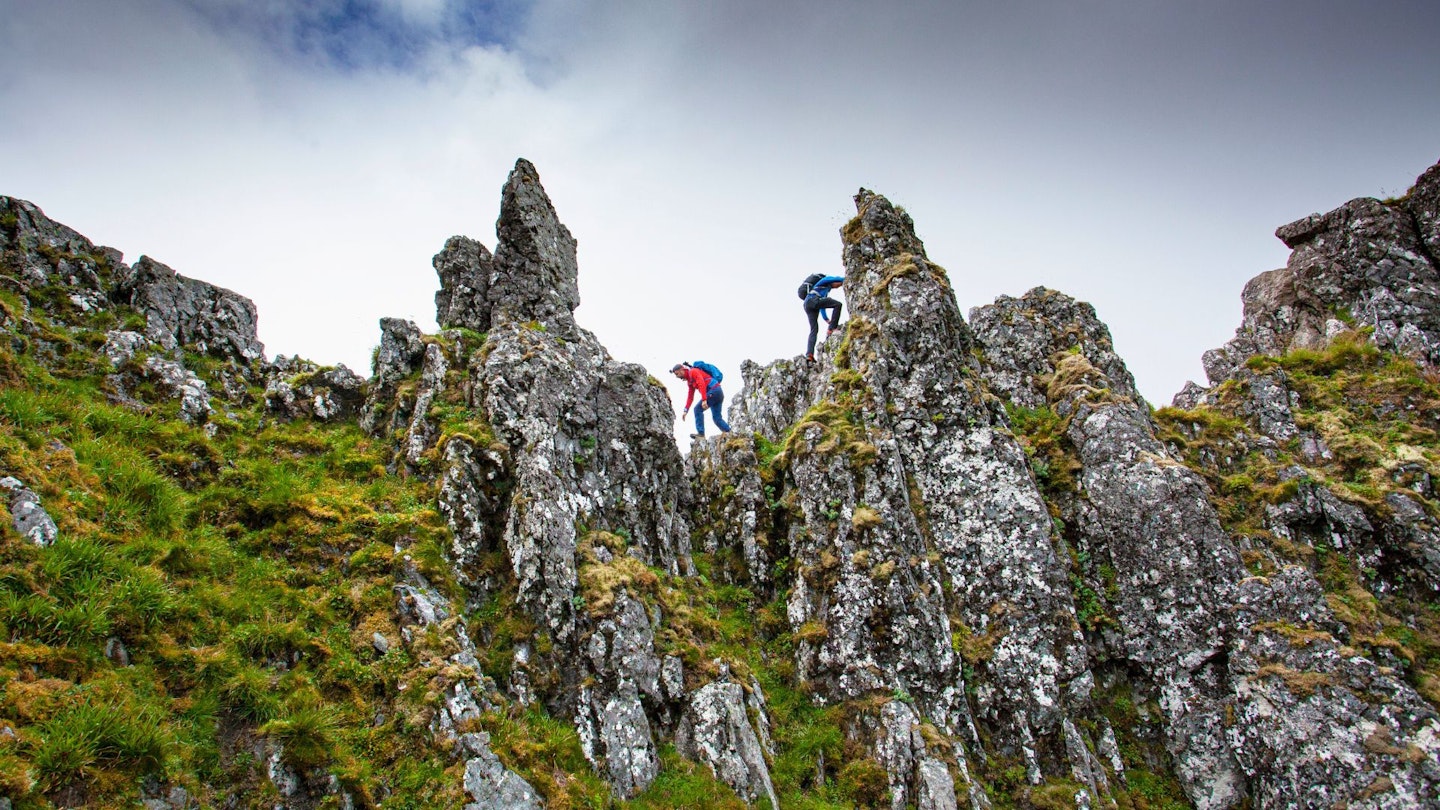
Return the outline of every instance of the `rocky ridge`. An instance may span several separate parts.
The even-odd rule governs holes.
[[[578,322],[577,247],[528,161],[518,161],[503,189],[494,250],[457,235],[436,255],[438,335],[385,318],[371,379],[296,358],[264,358],[250,301],[142,257],[134,266],[21,201],[0,197],[5,387],[43,372],[95,387],[115,411],[91,410],[91,424],[116,425],[119,411],[179,420],[184,443],[155,453],[193,497],[188,531],[227,533],[247,555],[313,538],[311,583],[351,576],[349,642],[306,640],[300,624],[236,631],[246,664],[212,693],[203,672],[166,683],[187,702],[219,700],[217,756],[236,783],[204,786],[139,754],[99,761],[132,776],[147,807],[237,800],[260,778],[272,807],[367,806],[423,795],[405,768],[429,768],[422,805],[522,808],[577,805],[712,806],[1065,807],[1412,807],[1440,803],[1440,514],[1432,479],[1440,471],[1437,165],[1398,201],[1358,200],[1276,231],[1294,250],[1287,267],[1251,281],[1237,338],[1205,357],[1210,387],[1189,386],[1169,409],[1149,408],[1091,306],[1044,287],[962,314],[942,268],[930,261],[907,212],[863,188],[841,237],[849,320],[814,363],[745,364],[730,436],[676,450],[665,389],[639,366],[616,361]],[[0,454],[9,500],[0,622],[18,642],[61,649],[82,642],[32,619],[61,565],[94,530],[135,557],[180,525],[151,511],[144,532],[71,494],[99,451],[83,431],[46,447],[17,395],[1,396]],[[179,671],[206,654],[124,625],[94,640],[105,669],[82,676],[24,646],[0,649],[15,684],[0,691],[0,763],[32,780],[0,782],[14,806],[66,805],[112,787],[61,778],[52,757],[61,717],[34,694],[140,676],[158,655]],[[322,451],[319,435],[369,448],[340,466],[388,504],[422,500],[397,521],[331,500],[268,495],[286,476],[244,479],[258,462],[225,456],[252,417],[296,459]],[[173,548],[147,574],[179,593],[198,569]],[[249,701],[245,677],[292,692],[281,708]],[[343,701],[364,706],[374,719],[315,725],[316,705],[350,718]],[[391,773],[367,773],[346,746],[387,758]],[[257,495],[230,508],[241,480]]]

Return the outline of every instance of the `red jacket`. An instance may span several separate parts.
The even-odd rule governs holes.
[[[699,400],[703,408],[707,400],[707,393],[710,383],[710,375],[697,367],[686,367],[684,372],[688,385],[688,389],[685,410],[689,410],[697,392],[699,393]]]

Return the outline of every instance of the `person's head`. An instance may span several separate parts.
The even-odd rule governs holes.
[[[688,368],[688,364],[684,363],[680,363],[672,367],[671,373],[678,378],[684,378],[686,369]]]

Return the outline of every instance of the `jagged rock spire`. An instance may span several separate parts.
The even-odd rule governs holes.
[[[560,221],[550,200],[540,183],[539,173],[529,161],[519,158],[504,186],[497,235],[498,240],[488,294],[494,320],[532,321],[572,321],[571,313],[579,304],[576,240]]]
[[[541,183],[537,169],[523,157],[517,161],[502,190],[501,212],[496,226],[497,246],[493,256],[482,244],[465,236],[453,236],[432,261],[442,286],[436,294],[437,322],[443,327],[465,327],[484,332],[500,322],[536,322],[574,326],[572,311],[579,305],[576,241],[560,220]]]

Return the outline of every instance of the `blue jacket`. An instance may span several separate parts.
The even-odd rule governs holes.
[[[844,276],[825,276],[813,285],[807,300],[818,297],[827,297],[831,289],[844,281]]]

